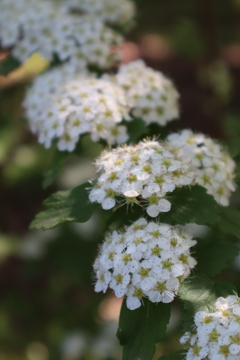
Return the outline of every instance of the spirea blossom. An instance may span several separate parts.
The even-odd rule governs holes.
[[[130,0],[65,0],[65,4],[69,7],[67,8],[75,10],[76,9],[96,17],[107,23],[115,25],[115,24],[124,25],[129,22],[133,20],[136,11],[135,4]]]
[[[133,110],[133,116],[142,118],[147,124],[153,123],[157,123],[161,126],[165,126],[170,121],[179,117],[179,108],[178,101],[179,95],[172,82],[164,76],[161,72],[153,70],[152,68],[146,66],[142,60],[138,60],[127,64],[121,65],[118,72],[115,77],[112,78],[125,92],[130,105]]]
[[[125,142],[128,138],[125,126],[119,125],[123,118],[128,119],[128,109],[122,90],[115,85],[104,80],[98,79],[84,78],[86,75],[79,76],[73,80],[73,74],[66,73],[66,77],[71,80],[65,81],[58,76],[62,70],[58,69],[54,73],[50,72],[39,77],[30,89],[24,102],[27,116],[30,122],[30,128],[38,137],[39,142],[43,144],[48,149],[51,145],[53,140],[57,139],[57,145],[59,150],[73,151],[81,135],[85,133],[90,133],[92,140],[96,142],[102,139],[106,140],[109,144]]]
[[[193,332],[186,332],[180,340],[181,344],[187,344],[187,351],[186,360],[239,360],[240,356],[240,298],[237,296],[228,296],[227,298],[219,297],[215,304],[216,312],[210,313],[202,311],[197,312],[194,317],[195,329]]]
[[[97,280],[95,286],[95,292],[106,291],[108,287],[112,289],[117,297],[127,296],[127,307],[132,310],[141,306],[141,298],[146,297],[153,303],[162,302],[167,303],[172,302],[179,288],[181,282],[189,275],[192,268],[196,265],[196,261],[190,254],[190,248],[196,244],[189,234],[184,231],[172,226],[165,224],[159,224],[152,222],[148,223],[145,218],[141,218],[130,226],[125,228],[123,232],[117,231],[108,234],[101,248],[98,256],[94,264],[94,268]]]
[[[174,133],[168,136],[167,140],[170,145],[179,149],[179,148],[183,150],[183,157],[190,160],[190,163],[195,172],[196,176],[195,181],[206,188],[209,194],[213,195],[217,202],[224,206],[228,206],[231,192],[235,190],[234,177],[235,163],[225,150],[214,140],[202,134],[194,133],[189,130],[184,130],[179,133]]]
[[[112,50],[112,46],[119,44],[122,40],[120,36],[113,30],[105,26],[102,21],[94,17],[76,14],[70,14],[62,3],[57,4],[52,1],[44,0],[40,1],[36,0],[4,0],[1,2],[0,23],[0,43],[3,48],[13,47],[12,53],[15,58],[22,62],[32,54],[37,51],[44,57],[50,60],[57,56],[60,61],[65,61],[73,58],[84,66],[89,65],[94,65],[100,68],[106,68],[112,65],[115,61],[119,59],[119,55]]]
[[[195,175],[191,170],[187,162],[182,159],[181,152],[157,141],[146,140],[136,145],[124,146],[108,151],[104,151],[96,161],[96,168],[98,175],[94,186],[90,192],[89,196],[90,202],[97,202],[101,204],[103,209],[107,210],[113,208],[117,203],[117,199],[122,199],[124,203],[131,204],[135,203],[145,207],[149,216],[156,217],[161,212],[167,212],[171,209],[171,204],[165,197],[167,193],[171,193],[177,187],[191,184]]]

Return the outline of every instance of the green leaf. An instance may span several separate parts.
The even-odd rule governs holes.
[[[89,183],[85,183],[71,190],[65,191],[60,191],[52,195],[42,203],[47,209],[38,214],[30,225],[30,229],[41,229],[45,230],[53,228],[62,223],[67,222],[86,222],[93,214],[99,206],[96,204],[91,204],[88,198],[88,193],[86,189],[89,185]]]
[[[182,317],[184,331],[189,331],[193,323],[193,317],[197,311],[211,312],[215,311],[214,304],[216,300],[219,296],[225,296],[232,295],[234,291],[236,292],[235,286],[225,283],[215,283],[206,277],[201,275],[196,276],[187,278],[182,285],[179,291],[180,300],[184,301],[184,308],[185,310]]]
[[[0,62],[0,75],[6,76],[7,75],[14,70],[20,65],[19,61],[14,58],[10,55],[7,58]]]
[[[151,360],[155,352],[155,345],[164,338],[167,326],[170,316],[170,304],[165,304],[161,303],[155,304],[146,299],[143,305],[139,308],[135,310],[129,310],[126,305],[126,299],[124,299],[121,310],[118,330],[117,335],[123,348],[123,360],[135,360],[139,359],[144,360]]]
[[[216,233],[213,233],[213,239],[208,246],[204,247],[199,254],[197,258],[198,263],[197,266],[197,270],[210,276],[214,276],[222,272],[234,259],[238,255],[239,251],[239,247],[231,241],[225,239],[220,235]]]
[[[214,199],[213,196],[209,195],[204,187],[197,185],[189,187],[185,186],[181,188],[177,188],[168,198],[172,205],[171,209],[168,213],[160,214],[161,222],[163,222],[174,225],[184,225],[188,223],[195,223],[201,225],[210,225],[216,223],[218,220],[218,205]]]
[[[219,221],[216,225],[217,228],[224,233],[232,235],[240,239],[240,212],[237,210],[231,207],[225,207],[219,206],[220,214],[220,219]]]
[[[179,351],[171,353],[161,356],[158,360],[184,360],[186,358],[186,354],[184,354],[184,350],[179,350]]]
[[[213,291],[213,287],[214,283],[209,279],[203,276],[199,275],[198,276],[187,278],[182,285],[179,292],[180,299],[184,301],[184,306],[185,312],[183,315],[182,319],[184,322],[184,330],[188,331],[193,323],[193,317],[196,312],[201,310],[208,312],[214,311],[214,304],[216,297]]]
[[[141,137],[149,132],[149,129],[145,122],[141,119],[135,118],[130,122],[126,122],[127,128],[128,128],[129,140],[128,142],[136,143],[139,139]]]
[[[214,283],[214,291],[217,298],[220,297],[225,297],[225,298],[230,295],[234,295],[232,294],[237,293],[237,289],[236,289],[235,285],[228,283],[224,282]]]
[[[51,185],[53,183],[60,173],[62,169],[64,164],[69,156],[69,152],[64,152],[56,151],[53,156],[49,164],[45,170],[43,174],[44,178],[43,183],[42,185],[44,189]]]

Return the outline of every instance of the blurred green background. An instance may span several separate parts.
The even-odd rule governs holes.
[[[0,360],[96,359],[113,360],[121,358],[121,349],[115,336],[121,300],[114,298],[110,292],[104,295],[94,293],[92,265],[103,237],[106,220],[101,212],[84,224],[68,224],[46,232],[28,230],[29,224],[41,209],[41,202],[57,189],[69,189],[93,177],[92,160],[103,150],[103,145],[93,144],[86,135],[82,138],[79,152],[68,159],[57,181],[47,189],[42,189],[43,173],[54,155],[54,150],[45,150],[28,131],[21,105],[27,83],[0,88],[0,197],[1,201],[0,218]],[[139,0],[136,25],[127,36],[122,50],[124,61],[130,61],[140,57],[155,69],[162,71],[173,80],[181,96],[181,120],[170,124],[165,130],[152,125],[149,134],[162,134],[187,127],[199,131],[230,144],[231,150],[240,144],[240,0]],[[156,357],[179,348],[181,304],[176,299],[166,341],[158,346]],[[234,282],[240,291],[240,257],[220,276],[223,281]],[[0,73],[5,74],[13,65],[6,59],[0,63]],[[195,236],[206,236],[208,229],[198,227],[193,229]],[[232,200],[236,205],[240,204],[239,191],[237,191]]]

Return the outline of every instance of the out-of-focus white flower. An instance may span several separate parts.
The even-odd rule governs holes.
[[[160,72],[147,67],[141,59],[127,64],[121,65],[116,76],[111,77],[112,82],[113,81],[125,91],[129,104],[133,110],[133,116],[141,118],[148,124],[153,123],[157,123],[161,126],[165,126],[169,122],[179,117],[179,108],[178,101],[179,95],[172,82],[168,79]]]
[[[113,45],[117,45],[123,40],[115,31],[105,26],[103,22],[95,17],[88,15],[71,14],[61,2],[57,4],[52,1],[44,0],[40,1],[36,0],[1,0],[0,25],[0,43],[3,48],[13,47],[12,52],[13,56],[22,62],[26,59],[33,53],[37,51],[44,57],[52,61],[56,54],[60,61],[65,61],[71,59],[80,66],[93,65],[99,68],[106,68],[112,65],[115,61],[119,59],[119,54],[111,50]]]
[[[63,75],[64,70],[60,68],[40,76],[29,90],[26,97],[24,104],[27,116],[30,122],[30,130],[38,135],[39,142],[43,144],[47,148],[51,146],[53,138],[58,140],[57,146],[59,150],[73,151],[81,135],[89,132],[92,140],[96,142],[103,138],[108,144],[121,143],[126,142],[128,138],[126,127],[120,124],[123,119],[129,120],[129,109],[127,105],[123,91],[115,85],[105,80],[92,78],[86,73],[76,77],[72,72],[66,72],[66,76]],[[69,64],[66,64],[64,68],[69,70]]]
[[[80,332],[74,332],[67,335],[62,342],[61,347],[61,351],[63,358],[72,359],[77,359],[81,358],[84,354],[86,350],[88,341],[89,341],[89,337],[84,333],[79,331]]]
[[[117,297],[127,296],[127,307],[132,310],[141,306],[141,298],[148,297],[151,302],[162,302],[167,303],[172,302],[177,292],[181,282],[190,274],[190,270],[196,265],[196,260],[190,254],[190,248],[196,244],[196,241],[191,238],[187,233],[167,224],[159,224],[152,222],[148,223],[144,218],[141,218],[122,232],[115,231],[107,235],[94,264],[94,268],[97,280],[95,286],[95,292],[106,291],[109,286],[114,292]]]
[[[118,325],[116,321],[106,321],[108,322],[104,323],[99,332],[96,336],[91,339],[89,353],[93,355],[94,359],[121,359],[121,355],[122,349],[117,338],[115,334],[116,334],[118,327]]]
[[[191,184],[193,180],[194,175],[187,162],[182,159],[180,151],[173,150],[170,146],[164,144],[157,141],[146,140],[134,146],[127,146],[119,147],[110,151],[104,151],[96,161],[96,169],[98,173],[98,177],[94,186],[90,192],[89,197],[90,201],[100,203],[105,210],[115,207],[118,198],[123,198],[124,202],[128,204],[135,203],[145,207],[149,216],[156,217],[161,212],[168,212],[171,207],[170,202],[164,198],[167,193],[171,193],[177,187]]]
[[[86,13],[101,19],[101,20],[110,24],[116,25],[124,25],[132,21],[135,15],[136,9],[135,4],[130,0],[65,0],[65,5],[71,10],[79,10]]]
[[[231,192],[235,191],[234,177],[235,163],[225,150],[223,150],[222,146],[212,139],[202,134],[194,133],[190,130],[184,130],[179,133],[174,133],[168,136],[167,141],[172,147],[183,150],[183,157],[189,160],[192,167],[196,175],[195,181],[206,188],[209,194],[213,195],[217,202],[224,206],[228,206]]]
[[[194,317],[195,329],[192,333],[186,332],[180,340],[181,344],[188,344],[187,349],[186,360],[238,360],[240,357],[240,300],[238,296],[231,295],[226,298],[219,297],[215,303],[216,312],[208,313],[201,311],[197,312]]]
[[[40,259],[46,254],[49,243],[50,243],[55,240],[57,235],[58,235],[58,231],[59,230],[53,229],[46,232],[35,231],[31,233],[20,241],[18,249],[18,254],[21,258],[28,259]]]

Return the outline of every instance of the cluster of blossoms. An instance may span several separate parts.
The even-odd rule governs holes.
[[[189,160],[192,167],[196,175],[195,182],[206,188],[209,194],[213,195],[217,202],[224,206],[229,206],[229,199],[231,192],[235,190],[234,177],[235,163],[229,155],[223,149],[218,143],[202,134],[195,134],[189,130],[184,130],[179,133],[174,133],[168,136],[167,140],[170,146],[183,150],[183,157]]]
[[[53,139],[57,139],[58,150],[64,150],[73,151],[79,139],[80,135],[89,132],[93,141],[106,140],[109,144],[126,142],[128,138],[125,126],[119,125],[123,118],[128,120],[128,109],[122,90],[115,85],[106,81],[99,79],[84,78],[86,74],[73,80],[74,74],[67,71],[65,73],[69,80],[64,82],[60,77],[63,72],[63,68],[60,68],[39,77],[32,88],[28,92],[27,96],[24,103],[27,115],[30,120],[30,127],[32,131],[38,135],[39,142],[44,144],[46,148],[50,147]],[[40,95],[41,101],[38,100]],[[67,66],[64,67],[68,70]]]
[[[191,170],[187,162],[182,159],[180,150],[173,149],[172,147],[156,141],[145,140],[136,145],[119,147],[110,151],[104,151],[96,161],[96,168],[99,175],[93,188],[90,192],[89,197],[90,201],[100,203],[105,210],[113,208],[116,204],[116,197],[123,198],[128,205],[134,203],[145,206],[149,216],[156,217],[161,212],[168,212],[171,207],[170,202],[164,198],[168,192],[170,193],[177,187],[191,184],[194,178],[194,174]]]
[[[57,5],[50,1],[46,0],[39,1],[35,0],[5,0],[1,3],[0,24],[0,43],[2,47],[8,47],[13,46],[12,55],[20,61],[23,61],[33,53],[37,51],[46,58],[51,60],[56,56],[62,61],[73,59],[102,68],[106,68],[112,65],[115,61],[119,59],[119,54],[114,50],[113,46],[118,45],[122,40],[121,36],[111,29],[105,26],[102,21],[88,15],[70,14],[64,5]]]
[[[161,126],[165,126],[167,122],[168,122],[179,117],[179,108],[178,101],[179,95],[172,82],[168,79],[160,72],[147,67],[141,59],[127,64],[121,65],[117,74],[111,79],[124,90],[130,106],[133,110],[133,116],[141,118],[148,124],[153,123],[157,123]]]
[[[215,304],[216,312],[211,313],[207,313],[203,311],[200,311],[195,314],[194,320],[196,328],[193,333],[188,332],[184,334],[180,341],[183,344],[188,343],[188,348],[186,360],[239,360],[240,356],[240,298],[236,296],[229,296],[226,298],[219,297]]]
[[[141,299],[146,296],[152,302],[162,302],[167,303],[172,302],[181,282],[189,275],[192,268],[196,265],[196,261],[190,254],[190,248],[196,244],[189,234],[174,227],[164,224],[157,224],[153,222],[148,223],[145,218],[141,218],[122,232],[115,231],[107,235],[99,254],[94,264],[97,281],[95,285],[95,292],[106,291],[109,286],[112,289],[117,297],[127,296],[127,307],[132,310],[141,306]]]
[[[132,21],[135,15],[136,10],[133,1],[129,0],[70,0],[65,0],[66,5],[69,9],[78,10],[85,13],[90,14],[99,18],[103,21],[110,24],[115,24],[124,25]]]

